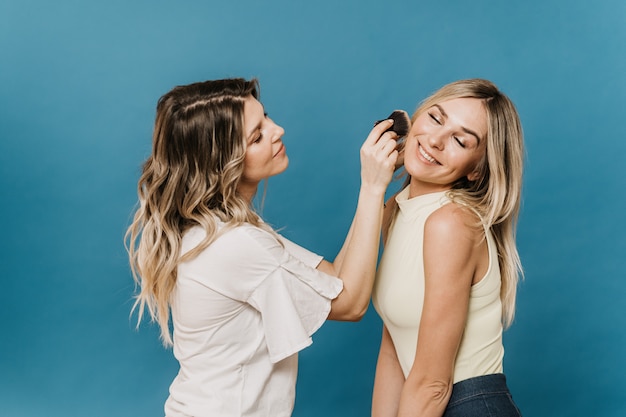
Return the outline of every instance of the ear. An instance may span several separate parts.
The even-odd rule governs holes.
[[[486,155],[483,155],[482,159],[477,163],[473,170],[469,173],[468,173],[466,177],[468,181],[473,182],[478,180],[481,178],[481,174],[483,171],[483,169],[487,163],[487,160]]]
[[[480,171],[478,167],[476,169],[467,175],[467,179],[472,182],[477,180],[478,178],[479,180]]]

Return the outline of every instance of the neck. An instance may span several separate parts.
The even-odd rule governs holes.
[[[451,185],[435,184],[422,182],[412,177],[409,186],[409,198],[411,198],[427,194],[449,190],[451,187]]]
[[[243,181],[238,185],[237,189],[241,196],[251,205],[255,195],[256,195],[258,187],[258,183],[251,183]]]

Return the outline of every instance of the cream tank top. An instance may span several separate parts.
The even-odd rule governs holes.
[[[373,304],[391,335],[401,367],[406,379],[413,365],[418,339],[418,333],[424,300],[424,280],[423,249],[424,227],[426,220],[431,213],[449,202],[445,191],[428,194],[408,199],[408,186],[397,195],[398,210],[390,227],[382,258],[378,270],[373,295]],[[487,273],[471,290],[468,316],[464,332],[455,362],[454,375],[454,383],[473,377],[502,372],[504,350],[502,342],[502,306],[500,298],[501,279],[496,246],[490,231],[486,230],[490,262]]]

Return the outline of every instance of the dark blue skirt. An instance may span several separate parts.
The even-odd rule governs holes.
[[[452,394],[443,417],[521,417],[521,412],[514,403],[506,383],[506,377],[502,374],[494,374],[467,379],[454,384]]]

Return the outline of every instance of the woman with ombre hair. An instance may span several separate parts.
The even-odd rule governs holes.
[[[291,415],[294,402],[298,351],[311,344],[311,335],[327,320],[359,320],[367,309],[374,280],[386,188],[391,179],[397,158],[395,133],[386,131],[393,123],[388,120],[374,127],[361,148],[361,186],[354,220],[340,252],[332,263],[282,237],[261,219],[252,206],[260,182],[285,171],[289,162],[282,139],[284,130],[267,116],[259,98],[257,82],[239,78],[201,82],[174,88],[158,100],[152,151],[144,166],[138,185],[139,207],[127,234],[127,245],[134,276],[140,288],[136,303],[140,319],[146,311],[159,324],[164,345],[172,345],[181,369],[170,387],[170,394],[165,404],[166,416],[253,416],[278,417]]]

